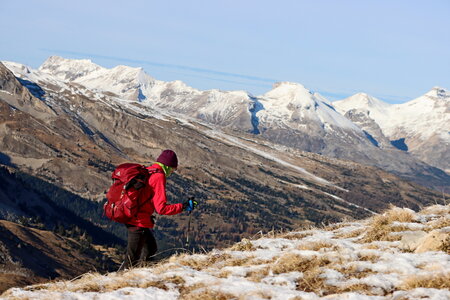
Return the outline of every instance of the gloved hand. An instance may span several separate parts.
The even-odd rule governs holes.
[[[198,204],[198,203],[195,199],[194,201],[194,197],[190,197],[189,200],[183,203],[183,210],[185,210],[189,212],[191,212]]]

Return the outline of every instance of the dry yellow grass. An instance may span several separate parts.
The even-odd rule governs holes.
[[[313,292],[320,296],[325,296],[335,294],[339,294],[347,292],[357,292],[366,295],[374,295],[371,291],[371,287],[365,284],[361,283],[356,283],[347,285],[337,286],[327,284],[325,278],[321,275],[321,271],[319,267],[315,267],[310,269],[303,273],[303,277],[299,278],[296,283],[297,285],[297,289],[306,292]],[[336,265],[334,269],[338,269],[342,273],[346,275],[350,275],[349,278],[363,278],[374,273],[368,270],[360,272],[355,272],[355,269],[351,268],[344,269],[340,268]]]
[[[282,256],[276,261],[272,265],[271,269],[274,274],[279,274],[291,272],[296,271],[301,272],[305,272],[312,269],[330,264],[331,262],[329,259],[323,256],[307,257],[297,254],[293,253],[289,253]]]
[[[169,262],[173,263],[177,263],[186,266],[190,267],[196,270],[200,270],[205,269],[221,261],[229,260],[234,258],[230,254],[224,253],[220,253],[218,254],[213,254],[205,255],[198,257],[194,257],[190,255],[184,254],[170,258]]]
[[[363,234],[366,230],[365,228],[359,228],[348,232],[344,232],[335,234],[335,237],[341,239],[354,238],[358,237]]]
[[[437,205],[429,206],[423,209],[419,212],[419,214],[424,215],[436,215],[445,216],[449,214],[450,214],[450,204],[446,205],[447,206]]]
[[[376,250],[380,249],[380,245],[378,245],[374,243],[370,243],[368,244],[362,245],[362,249],[365,249]]]
[[[450,234],[443,243],[440,249],[441,251],[445,252],[450,255]]]
[[[220,267],[233,266],[248,266],[255,265],[255,263],[254,256],[249,256],[247,257],[242,257],[236,258],[238,257],[233,257],[224,261],[220,263]]]
[[[380,258],[379,254],[375,253],[358,253],[358,260],[361,261],[369,261],[373,263],[378,262]]]
[[[360,279],[376,273],[370,269],[362,269],[362,270],[355,264],[343,264],[345,265],[339,264],[337,264],[330,267],[330,268],[335,270],[339,272],[344,275],[347,279],[355,278],[356,279]]]
[[[185,280],[181,277],[177,275],[174,276],[166,277],[163,279],[168,282],[172,283],[178,286],[181,286],[185,284]]]
[[[253,245],[250,240],[244,238],[238,243],[234,245],[230,248],[230,250],[235,251],[253,251],[257,249],[253,246]]]
[[[362,294],[371,296],[373,295],[372,291],[371,293],[372,287],[366,284],[362,283],[356,283],[350,285],[339,287],[333,288],[329,286],[328,287],[327,291],[327,295],[334,294],[340,294],[350,292],[357,292]]]
[[[364,236],[360,241],[366,243],[374,241],[391,241],[400,239],[402,237],[396,236],[391,236],[390,233],[405,230],[399,226],[391,226],[393,222],[411,222],[414,218],[414,214],[411,210],[407,209],[403,209],[396,207],[392,206],[383,214],[374,216],[370,221],[368,225],[369,228]]]
[[[334,246],[333,244],[328,242],[322,241],[318,242],[306,242],[301,244],[296,247],[296,249],[301,250],[306,250],[317,251],[324,248],[333,248]]]
[[[154,287],[165,290],[169,290],[165,284],[171,280],[150,280],[138,275],[132,271],[120,273],[120,275],[112,273],[107,276],[106,281],[104,276],[97,273],[86,273],[80,278],[72,282],[68,281],[64,282],[65,281],[58,282],[51,284],[43,284],[26,287],[23,289],[30,291],[45,289],[46,291],[55,292],[108,292],[127,287],[142,288]]]
[[[231,294],[205,288],[204,285],[195,285],[186,288],[181,291],[180,300],[225,300],[238,299],[237,297]]]
[[[447,272],[433,273],[430,275],[414,275],[410,276],[403,281],[399,288],[404,290],[408,290],[418,288],[425,288],[446,289],[450,289],[450,271],[445,271]]]
[[[450,217],[446,216],[443,216],[439,218],[430,222],[427,224],[429,227],[427,231],[430,231],[443,228],[446,227],[450,227]]]
[[[308,231],[304,232],[302,232],[286,233],[279,236],[281,238],[292,240],[299,240],[312,235],[312,232]]]
[[[306,292],[313,292],[320,296],[322,296],[324,287],[325,285],[325,280],[324,278],[320,276],[320,271],[318,267],[314,267],[303,273],[303,276],[297,280],[296,285],[297,290],[303,291]]]
[[[358,280],[377,273],[371,269],[371,265],[358,262],[365,262],[378,263],[381,254],[376,251],[358,251],[362,249],[391,249],[393,243],[377,243],[377,241],[388,241],[394,239],[392,233],[410,229],[406,225],[398,224],[393,225],[394,222],[407,223],[414,221],[414,215],[411,210],[392,207],[382,215],[378,215],[370,219],[367,228],[356,228],[350,231],[340,230],[341,225],[331,226],[330,230],[337,228],[335,237],[342,238],[356,237],[364,235],[358,242],[363,244],[360,249],[355,249],[357,256],[348,254],[348,250],[334,241],[301,241],[295,250],[306,250],[317,251],[316,255],[308,256],[293,252],[287,253],[285,248],[280,249],[286,251],[281,256],[264,260],[255,256],[258,252],[250,252],[248,256],[242,256],[246,253],[227,253],[227,251],[256,251],[255,247],[250,240],[245,239],[222,252],[218,251],[205,255],[177,255],[153,267],[151,274],[159,277],[145,278],[145,273],[138,270],[109,275],[105,278],[95,273],[86,274],[76,281],[32,286],[25,289],[32,290],[45,289],[49,291],[63,292],[67,291],[78,292],[107,292],[126,287],[134,287],[141,288],[154,287],[166,290],[174,284],[180,292],[180,299],[216,299],[220,300],[241,299],[245,296],[238,296],[216,290],[213,284],[197,284],[188,286],[183,278],[179,276],[164,276],[164,272],[172,268],[180,268],[180,264],[201,271],[210,272],[219,278],[229,277],[236,270],[242,272],[241,268],[232,268],[237,266],[252,267],[248,269],[243,280],[248,280],[254,282],[260,282],[271,273],[276,275],[296,271],[302,273],[300,278],[296,281],[298,291],[313,292],[320,296],[350,292],[355,292],[367,295],[386,292],[381,289],[367,285]],[[418,288],[450,289],[450,272],[442,272],[441,265],[437,261],[435,265],[425,263],[417,267],[421,269],[420,273],[429,275],[413,275],[405,278],[400,286],[396,286],[394,290],[409,290]],[[332,269],[342,274],[346,282],[339,286],[328,285],[323,273],[326,269]],[[433,230],[449,226],[449,219],[441,207],[435,207],[434,210],[439,211],[441,218],[435,218],[426,225]],[[282,233],[276,236],[288,239],[302,239],[310,235],[310,232],[297,232],[293,234]],[[449,236],[442,245],[442,250],[449,254],[450,244]],[[270,295],[259,293],[252,296],[265,299],[270,299]]]

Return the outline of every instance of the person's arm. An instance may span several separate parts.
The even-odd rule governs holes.
[[[150,185],[153,189],[154,195],[152,199],[156,212],[161,215],[173,215],[181,213],[183,210],[183,203],[171,204],[167,204],[167,200],[165,186],[166,180],[164,174],[156,173],[151,176],[149,180]]]

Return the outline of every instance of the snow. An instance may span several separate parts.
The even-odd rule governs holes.
[[[265,109],[257,113],[261,121],[267,123],[282,123],[286,125],[287,120],[291,120],[297,122],[313,121],[323,125],[330,130],[334,126],[338,128],[343,128],[353,130],[358,132],[362,131],[358,127],[335,110],[324,97],[319,94],[313,94],[301,84],[289,82],[281,82],[274,85],[273,89],[258,98]]]
[[[57,86],[59,86],[61,91],[69,89],[68,85],[62,81],[51,75],[35,70],[28,66],[18,63],[6,61],[1,62],[17,77],[39,84],[43,82]]]
[[[333,102],[333,106],[344,115],[348,111],[354,109],[361,111],[368,112],[369,117],[373,119],[378,124],[382,130],[384,135],[392,139],[418,137],[424,141],[437,133],[445,142],[450,142],[450,115],[448,112],[450,108],[450,92],[443,88],[435,87],[424,95],[408,102],[401,104],[389,104],[363,93],[357,94],[343,100]]]
[[[176,299],[204,295],[206,299],[233,297],[237,299],[375,299],[450,299],[450,292],[448,288],[427,288],[422,286],[405,287],[405,282],[416,277],[429,278],[428,284],[432,284],[433,278],[450,278],[450,255],[441,251],[418,253],[402,250],[399,242],[377,241],[368,243],[363,240],[366,231],[371,230],[371,224],[369,220],[340,223],[321,229],[316,228],[303,231],[295,231],[285,234],[270,234],[254,240],[245,239],[240,243],[251,244],[252,250],[239,250],[234,246],[223,250],[215,249],[209,253],[174,256],[150,268],[138,268],[118,273],[113,272],[105,275],[91,274],[76,280],[55,282],[22,288],[14,288],[1,295],[6,299],[28,298],[33,299],[76,299],[80,300],[95,299]],[[422,227],[427,227],[432,222],[449,215],[450,206],[435,205],[431,208],[415,214],[415,220],[420,220]],[[305,284],[311,277],[308,272],[314,272],[313,278],[319,282],[320,286],[316,286],[314,281]],[[345,235],[353,232],[359,233],[351,238]],[[405,223],[407,227],[412,223]]]

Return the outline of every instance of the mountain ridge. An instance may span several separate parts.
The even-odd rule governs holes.
[[[255,98],[244,91],[225,92],[217,90],[201,91],[188,87],[183,82],[164,82],[148,78],[146,86],[138,84],[136,77],[129,77],[127,81],[113,88],[115,80],[98,80],[90,82],[88,88],[76,81],[82,82],[84,77],[80,77],[72,83],[64,82],[58,83],[56,78],[51,79],[51,73],[32,71],[28,68],[16,68],[14,70],[19,77],[46,85],[51,83],[70,91],[74,89],[75,84],[86,89],[83,93],[88,97],[101,98],[107,95],[121,101],[122,105],[131,105],[130,108],[146,107],[166,115],[176,115],[182,119],[200,120],[223,129],[239,132],[256,134],[270,141],[283,145],[342,159],[348,159],[380,167],[411,180],[440,189],[450,184],[450,177],[440,170],[434,168],[393,147],[389,147],[390,142],[378,141],[376,134],[361,129],[337,112],[329,102],[319,94],[310,92],[300,84],[284,82],[276,84],[273,90],[265,95],[273,96],[287,87],[294,91],[294,100],[288,96],[283,99],[283,92],[279,93],[280,98],[259,96]],[[68,62],[69,66],[72,60],[60,59],[56,61]],[[267,109],[272,103],[276,104],[273,108]],[[436,183],[443,180],[448,183]],[[109,72],[113,69],[103,69]],[[90,77],[88,73],[84,78]],[[130,87],[129,82],[134,82]],[[288,95],[289,91],[283,91]]]

